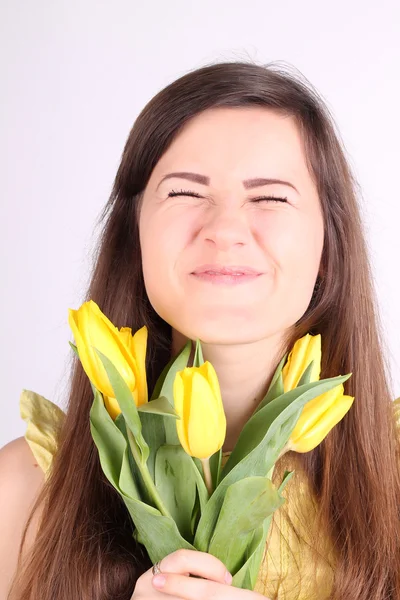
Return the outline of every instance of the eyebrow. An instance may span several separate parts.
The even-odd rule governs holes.
[[[275,178],[253,178],[251,179],[243,180],[243,185],[245,189],[250,189],[267,185],[272,185],[277,184],[289,186],[299,193],[296,187],[291,183],[287,181]],[[207,176],[191,172],[173,172],[164,176],[159,183],[156,189],[158,189],[162,182],[170,178],[180,178],[204,185],[210,185],[210,178]]]

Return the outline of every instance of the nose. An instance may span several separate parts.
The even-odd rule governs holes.
[[[200,234],[204,241],[214,244],[219,251],[228,251],[232,246],[239,245],[244,245],[248,243],[251,236],[250,227],[246,215],[237,208],[227,207],[218,207],[209,212],[202,228]]]

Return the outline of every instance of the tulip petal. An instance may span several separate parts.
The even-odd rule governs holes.
[[[131,338],[131,344],[130,348],[133,356],[135,356],[138,363],[141,364],[145,364],[146,358],[146,354],[148,335],[148,330],[146,326],[144,326],[136,332]]]
[[[80,359],[82,366],[86,374],[95,387],[103,393],[112,396],[113,392],[104,369],[97,358],[93,349],[89,346],[81,333],[81,327],[82,307],[77,311],[69,308],[69,324],[74,336]]]
[[[311,361],[314,360],[310,381],[315,381],[319,380],[321,371],[321,359],[322,355],[321,344],[321,335],[319,334],[311,337],[309,348],[309,355],[305,369]]]
[[[102,387],[97,388],[102,392],[108,396],[113,397],[114,394],[106,372],[94,349],[98,350],[110,359],[131,390],[135,389],[135,380],[134,373],[131,366],[126,359],[126,353],[120,339],[118,330],[111,324],[110,328],[108,318],[97,318],[98,311],[90,311],[90,307],[86,305],[81,306],[82,310],[79,316],[79,328],[87,350],[91,354],[98,373],[102,380]]]
[[[295,342],[293,347],[289,354],[287,362],[282,371],[284,382],[284,391],[286,392],[295,388],[300,377],[300,373],[304,370],[303,366],[305,358],[310,335],[309,333]]]
[[[128,372],[132,372],[134,379],[131,386],[129,381],[123,373],[120,368],[118,369],[132,391],[136,385],[135,378],[136,380],[135,365],[136,367],[135,356],[132,352],[132,346],[129,342],[129,333],[132,340],[131,332],[131,328],[127,327],[122,328],[123,332],[122,334],[114,324],[108,319],[95,302],[89,301],[87,304],[93,315],[94,315],[105,324],[106,328],[120,352],[127,365]]]
[[[135,357],[136,365],[136,372],[138,395],[138,406],[142,405],[148,402],[148,391],[146,371],[146,357],[148,334],[148,330],[146,326],[144,326],[136,332],[130,340],[130,347],[132,355]]]
[[[322,418],[323,414],[330,409],[333,404],[340,399],[343,394],[344,388],[342,384],[311,400],[306,404],[296,425],[291,435],[291,439],[296,440],[305,434],[307,430],[311,429],[320,418]]]
[[[300,453],[308,452],[318,446],[338,422],[344,417],[351,407],[354,401],[354,397],[343,395],[341,399],[333,405],[317,423],[304,435],[296,441],[291,442],[289,446],[290,449]]]
[[[226,418],[224,410],[220,387],[217,375],[215,370],[212,364],[208,360],[200,367],[200,371],[208,382],[214,397],[217,415],[217,417],[219,424],[219,428],[222,437],[222,441],[218,444],[220,448],[222,446],[225,439],[226,433]]]
[[[121,412],[122,412],[118,403],[116,399],[115,398],[104,395],[103,397],[104,399],[104,403],[107,410],[107,411],[114,421]]]
[[[92,380],[94,373],[97,375],[96,386],[103,394],[113,397],[113,391],[110,385],[104,368],[97,354],[94,349],[98,350],[108,357],[115,366],[132,392],[135,400],[138,401],[139,393],[137,389],[136,375],[137,371],[135,360],[125,342],[129,328],[125,328],[122,335],[107,317],[102,312],[95,302],[90,301],[83,304],[77,312],[79,330],[85,346],[88,357],[91,361],[92,367]]]
[[[219,400],[219,404],[222,405],[222,403],[220,387],[216,372],[212,364],[208,360],[200,367],[200,371],[204,377],[208,382],[213,393],[215,398]]]
[[[125,346],[130,347],[131,340],[132,336],[132,332],[131,328],[127,327],[122,327],[119,332],[119,334],[122,340],[122,342]]]
[[[218,442],[218,449],[221,448],[225,440],[226,434],[226,416],[224,410],[223,402],[219,383],[217,375],[215,370],[213,366],[210,362],[206,361],[206,378],[213,392],[216,401],[218,424],[218,431],[220,432],[220,436]]]
[[[221,435],[219,424],[217,403],[212,390],[208,382],[201,373],[194,371],[193,373],[189,423],[188,428],[188,436],[189,444],[192,456],[202,459],[207,458],[213,454],[219,449],[218,445]]]
[[[285,392],[289,391],[295,388],[308,365],[314,360],[310,381],[314,381],[319,380],[321,359],[321,334],[314,336],[307,334],[296,341],[292,349],[289,354],[287,362],[282,371]]]
[[[197,368],[198,372],[202,374],[202,375],[208,383],[211,389],[215,402],[215,410],[217,419],[219,435],[217,442],[218,449],[221,448],[225,440],[226,434],[226,418],[224,410],[220,387],[216,372],[213,366],[209,361],[205,361],[201,366]]]
[[[128,350],[131,356],[129,360],[130,363],[134,372],[136,382],[135,397],[136,406],[141,406],[148,402],[148,392],[146,370],[146,355],[148,331],[145,325],[132,336],[132,329],[128,327],[122,327],[119,333],[120,338],[123,344]]]
[[[185,403],[185,390],[182,378],[182,371],[178,371],[176,374],[173,385],[173,391],[174,407],[180,418],[176,420],[176,425],[178,437],[181,444],[185,451],[190,455],[190,451],[187,439],[186,428],[188,407]]]

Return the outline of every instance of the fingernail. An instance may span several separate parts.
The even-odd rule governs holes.
[[[231,573],[228,571],[226,571],[224,579],[227,584],[231,584],[233,578],[232,577]]]
[[[158,574],[154,576],[152,581],[154,586],[160,588],[164,586],[166,579],[166,578],[164,575]]]

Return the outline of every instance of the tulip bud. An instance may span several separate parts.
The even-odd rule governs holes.
[[[309,452],[322,442],[323,440],[338,422],[342,419],[352,406],[354,398],[343,394],[344,389],[342,384],[313,399],[306,404],[288,442],[286,449],[301,453]]]
[[[283,382],[284,388],[284,392],[290,391],[296,387],[304,372],[309,364],[314,361],[311,373],[310,382],[316,381],[319,379],[321,368],[321,335],[319,334],[314,336],[307,334],[295,342],[294,346],[289,354],[287,361],[282,371]]]
[[[288,442],[282,454],[288,450],[292,450],[301,453],[307,452],[319,445],[331,430],[346,414],[354,401],[353,397],[344,395],[344,386],[340,385],[314,398],[305,405]],[[283,383],[285,392],[292,390],[296,387],[309,364],[314,360],[311,372],[310,382],[319,381],[321,369],[321,335],[312,336],[308,334],[296,341],[289,355],[285,366],[282,371]]]
[[[102,312],[96,303],[91,300],[86,302],[77,310],[69,309],[69,323],[73,333],[78,351],[79,357],[85,372],[92,383],[103,395],[106,408],[114,420],[121,411],[104,367],[96,351],[98,350],[109,358],[121,375],[131,391],[136,407],[148,402],[148,395],[145,362],[148,330],[144,326],[132,336],[131,328],[123,327],[119,331]]]
[[[199,459],[206,459],[216,452],[222,447],[226,434],[226,421],[219,384],[216,373],[211,363],[207,361],[199,367],[187,367],[182,371],[178,371],[175,378],[173,387],[174,407],[180,418],[176,420],[177,432],[181,445],[188,454]]]

